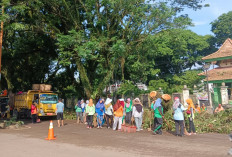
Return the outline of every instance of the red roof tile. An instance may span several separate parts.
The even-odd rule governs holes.
[[[223,44],[219,49],[219,50],[214,53],[211,54],[202,58],[202,60],[206,60],[210,59],[219,58],[232,56],[232,40],[229,38],[227,38],[225,42]]]
[[[232,67],[226,67],[222,68],[218,67],[220,68],[216,68],[208,71],[208,81],[224,80],[227,80],[232,79]],[[201,73],[197,75],[203,76],[205,75],[206,77],[206,73],[204,72]],[[205,80],[206,82],[206,79]]]

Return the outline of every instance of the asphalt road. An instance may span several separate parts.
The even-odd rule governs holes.
[[[75,121],[65,121],[65,126],[58,128],[55,120],[54,123],[54,133],[57,139],[52,141],[45,140],[48,133],[49,121],[43,121],[37,124],[32,124],[28,121],[25,125],[26,126],[19,129],[0,129],[0,142],[1,156],[11,157],[12,156],[23,157],[27,156],[40,157],[44,156],[48,157],[79,156],[123,156],[173,156],[180,157],[184,156],[189,157],[193,156],[196,157],[218,157],[227,156],[228,151],[232,145],[228,138],[228,135],[220,134],[200,134],[182,137],[177,137],[167,132],[162,135],[151,135],[151,132],[145,131],[133,133],[124,133],[105,128],[101,129],[95,129],[88,130],[84,124],[76,124]]]

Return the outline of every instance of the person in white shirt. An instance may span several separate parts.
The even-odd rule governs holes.
[[[144,112],[143,107],[143,106],[140,101],[139,98],[135,98],[133,102],[134,106],[133,107],[132,115],[134,118],[136,125],[137,130],[136,131],[144,130],[141,128],[142,124],[143,110]]]
[[[107,98],[105,102],[105,113],[107,125],[108,130],[110,128],[112,128],[113,122],[113,108],[111,103],[112,101],[112,99],[108,98]],[[111,121],[111,125],[109,122],[109,118]]]

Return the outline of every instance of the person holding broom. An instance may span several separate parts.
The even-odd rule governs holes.
[[[188,114],[189,124],[189,135],[196,135],[196,132],[194,124],[194,115],[195,109],[192,99],[187,99],[186,101],[188,105],[188,109],[186,113]]]
[[[164,117],[163,108],[162,103],[162,99],[164,101],[163,103],[165,103],[169,102],[169,101],[171,98],[171,96],[167,94],[164,94],[160,97],[162,98],[158,98],[155,103],[153,107],[154,111],[155,124],[155,128],[153,132],[153,135],[157,135],[156,134],[162,135],[162,128],[163,120],[165,120],[168,126],[169,126],[169,125]]]
[[[153,133],[153,135],[160,134],[158,135],[162,135],[162,131],[163,117],[164,116],[163,113],[163,108],[161,102],[162,102],[161,98],[158,98],[155,103],[153,107],[154,111],[154,117],[155,127]]]

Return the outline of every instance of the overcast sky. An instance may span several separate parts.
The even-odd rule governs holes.
[[[206,7],[201,9],[201,10],[194,11],[189,9],[185,10],[184,14],[185,13],[190,15],[189,16],[192,20],[192,21],[195,25],[195,27],[188,28],[200,35],[213,34],[211,31],[211,27],[210,23],[215,20],[221,15],[224,13],[229,13],[227,12],[232,11],[232,0],[205,0],[203,4],[210,4],[210,7]]]

